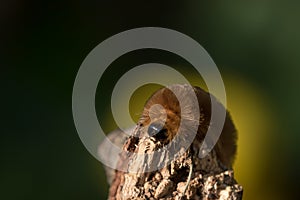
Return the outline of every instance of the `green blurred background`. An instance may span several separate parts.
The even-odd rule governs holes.
[[[244,188],[244,199],[282,199],[295,198],[300,182],[300,164],[299,157],[300,149],[299,104],[300,25],[299,1],[190,1],[136,1],[123,1],[77,0],[61,1],[5,0],[0,2],[0,62],[2,74],[2,98],[0,187],[1,199],[96,199],[106,199],[108,190],[102,165],[90,155],[80,141],[73,123],[71,104],[73,82],[82,61],[93,48],[108,37],[127,29],[146,26],[156,26],[174,29],[188,35],[198,41],[208,52],[214,60],[223,76],[228,97],[228,106],[239,132],[239,146],[237,159],[234,167],[236,178]],[[187,62],[170,53],[156,50],[143,50],[126,54],[114,62],[107,70],[99,83],[96,104],[99,120],[105,131],[109,132],[116,127],[109,108],[112,89],[119,77],[135,65],[150,62],[158,62],[170,65],[184,74],[194,85],[201,82]],[[130,108],[133,118],[137,118],[143,102],[157,86],[151,85],[139,89],[132,99]]]

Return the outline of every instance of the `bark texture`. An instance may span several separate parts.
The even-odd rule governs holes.
[[[168,200],[191,199],[199,199],[207,200],[211,199],[230,200],[241,200],[243,192],[242,186],[238,185],[234,178],[233,171],[225,167],[218,159],[216,151],[212,150],[205,158],[201,159],[197,156],[201,142],[195,140],[187,151],[183,151],[183,154],[166,166],[161,169],[151,172],[143,173],[144,169],[153,165],[157,164],[157,160],[164,160],[169,156],[168,153],[162,154],[160,158],[148,156],[147,161],[143,160],[139,160],[132,154],[132,162],[128,163],[122,163],[122,158],[119,162],[119,164],[128,166],[128,172],[123,172],[117,171],[112,182],[109,195],[110,200],[151,199],[151,200],[160,199]],[[138,141],[132,137],[127,140],[124,146],[124,150],[142,153],[150,153],[164,146],[153,137],[142,138]],[[140,168],[141,173],[130,173],[131,169],[136,169],[136,166]],[[131,144],[135,144],[134,151]],[[188,179],[191,170],[190,182]]]

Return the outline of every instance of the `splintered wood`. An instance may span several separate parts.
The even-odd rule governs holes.
[[[241,186],[237,184],[233,176],[233,171],[225,169],[224,165],[221,164],[217,157],[215,150],[212,150],[205,158],[201,159],[197,156],[201,143],[195,140],[186,152],[166,166],[158,170],[143,173],[146,168],[150,169],[152,164],[157,165],[159,161],[165,160],[168,154],[159,154],[161,157],[150,156],[143,160],[139,159],[133,153],[130,163],[125,163],[128,167],[128,172],[117,172],[111,186],[109,196],[109,200],[129,200],[133,199],[146,200],[153,200],[157,199],[170,200],[196,199],[209,200],[213,199],[228,200],[241,200],[243,191]],[[135,153],[150,153],[163,147],[163,145],[153,137],[141,138],[138,142],[132,137],[127,140],[124,150],[130,150],[132,143],[137,142],[136,148],[134,150]],[[191,169],[193,165],[190,181],[187,180]],[[129,173],[134,170],[139,173]],[[124,164],[121,160],[119,164]]]

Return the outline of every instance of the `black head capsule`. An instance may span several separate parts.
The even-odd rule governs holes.
[[[167,130],[165,129],[163,124],[161,123],[154,122],[150,124],[148,128],[148,134],[150,137],[154,137],[158,139],[159,140],[168,138],[167,137]]]
[[[156,122],[154,122],[150,124],[148,128],[148,134],[150,137],[154,136],[159,133],[162,129],[163,128],[163,124]]]

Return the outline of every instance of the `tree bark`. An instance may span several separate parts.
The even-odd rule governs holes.
[[[205,158],[201,159],[197,156],[202,142],[195,140],[186,152],[166,166],[161,169],[151,172],[143,173],[142,171],[137,173],[130,173],[130,169],[136,167],[144,161],[136,161],[133,155],[131,159],[134,161],[130,163],[125,163],[128,167],[128,172],[116,171],[115,175],[110,188],[108,200],[149,199],[153,200],[158,199],[170,200],[197,199],[209,200],[209,199],[232,200],[242,200],[243,188],[234,180],[233,170],[227,169],[219,160],[216,153],[213,149]],[[162,147],[162,144],[154,138],[143,138],[138,141],[131,137],[127,141],[124,146],[124,150],[130,151],[133,143],[136,145],[134,152],[143,153],[151,153],[156,149]],[[151,165],[151,156],[147,163]],[[118,164],[124,164],[121,159]],[[168,155],[161,154],[162,157]],[[165,158],[158,158],[162,160]]]

